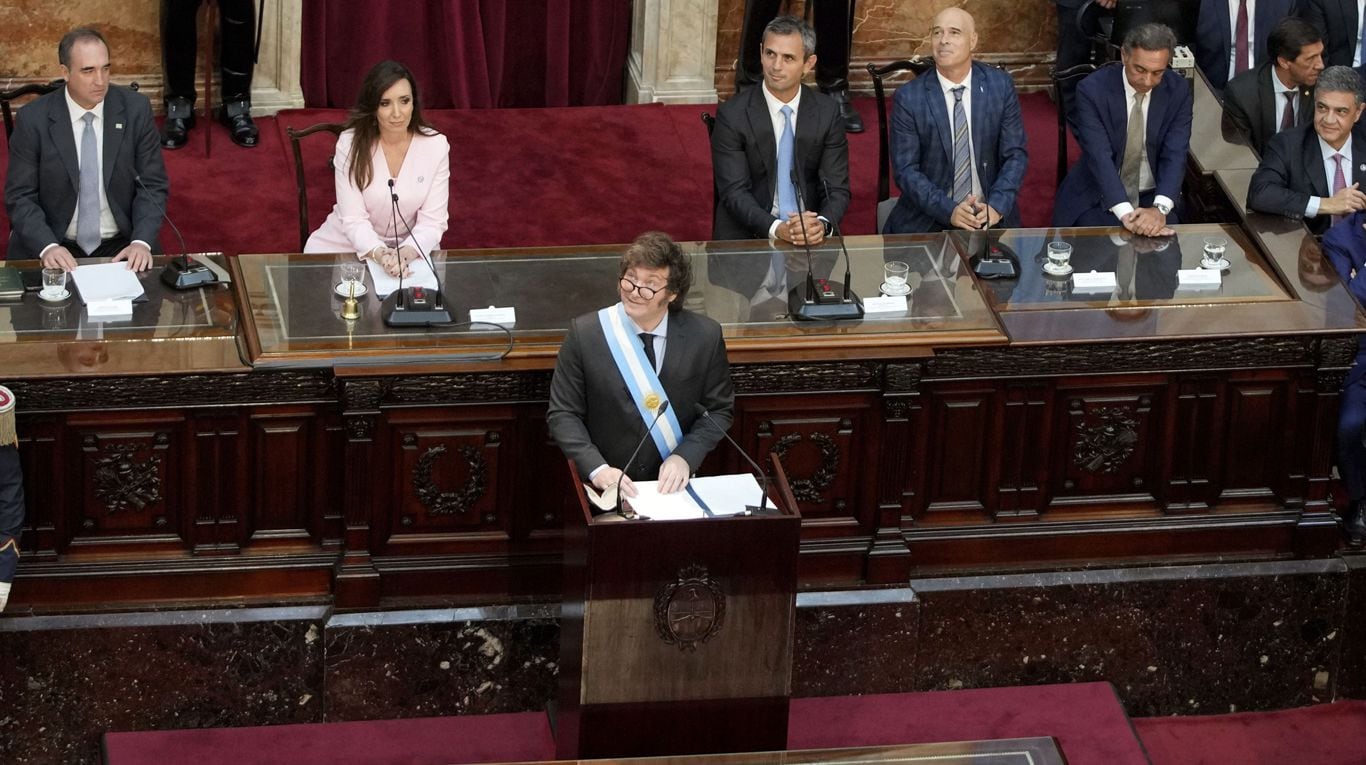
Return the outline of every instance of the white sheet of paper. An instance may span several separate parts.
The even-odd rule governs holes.
[[[1112,291],[1118,288],[1115,272],[1078,272],[1073,273],[1073,292],[1097,292]]]
[[[80,293],[83,303],[121,299],[135,299],[143,295],[144,291],[136,273],[129,269],[126,262],[116,262],[78,266],[72,274],[72,278]]]
[[[1190,287],[1194,288],[1203,287],[1207,288],[1221,286],[1222,274],[1217,270],[1197,268],[1195,269],[1178,269],[1178,283],[1183,287]]]
[[[759,505],[762,492],[753,474],[739,474],[694,478],[690,480],[689,485],[710,510],[713,516],[729,516],[743,513],[747,505]],[[629,500],[633,509],[639,514],[655,520],[676,520],[697,519],[708,517],[703,509],[685,489],[671,494],[659,494],[657,481],[636,481],[635,485],[638,495]]]
[[[402,283],[405,288],[417,286],[434,289],[438,286],[436,278],[426,260],[420,257],[409,264],[413,275],[403,277]],[[385,272],[382,266],[373,260],[367,259],[366,264],[378,298],[383,299],[399,287],[399,279],[395,276],[391,276]]]
[[[903,296],[879,296],[877,297],[864,297],[863,302],[865,314],[880,313],[903,313],[908,310],[907,298]]]

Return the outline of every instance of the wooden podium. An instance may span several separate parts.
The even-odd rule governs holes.
[[[562,616],[560,687],[555,723],[559,759],[579,759],[775,750],[786,749],[800,517],[781,467],[773,457],[774,479],[770,482],[771,514],[676,521],[595,521],[576,475],[580,508],[565,525],[565,595]]]

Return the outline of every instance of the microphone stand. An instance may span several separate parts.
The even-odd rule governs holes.
[[[767,512],[768,488],[771,478],[726,431],[712,418],[709,410],[699,402],[693,407],[699,418],[704,420],[720,431],[723,436],[757,473],[757,477],[761,485],[761,501],[758,507],[747,505],[745,510],[751,514],[763,514]]]
[[[659,420],[669,408],[669,400],[663,400],[654,418],[623,467],[621,473],[614,487],[616,495],[615,513],[626,519],[634,519],[638,515],[632,510],[624,510],[623,500],[620,490],[621,483],[625,478],[630,467],[643,446],[650,437],[652,431]]]
[[[438,285],[434,291],[420,286],[404,288],[403,283],[403,274],[406,267],[399,253],[399,288],[384,299],[380,313],[386,325],[397,327],[418,327],[451,324],[452,319],[442,300],[439,279],[431,262],[418,247],[420,254],[431,269]],[[394,179],[389,179],[392,224],[395,237],[399,235],[398,222],[401,218],[410,238],[411,229],[399,213],[398,195],[394,190]]]
[[[845,285],[823,279],[816,281],[812,271],[813,256],[805,229],[804,217],[806,208],[796,168],[795,156],[791,179],[797,196],[799,216],[803,221],[802,241],[806,251],[808,264],[806,294],[803,298],[795,286],[789,293],[789,315],[796,320],[838,320],[863,318],[863,306],[852,297],[848,287],[849,275],[847,270]]]
[[[204,264],[192,261],[188,258],[187,247],[179,229],[169,217],[163,205],[157,205],[163,219],[171,226],[181,245],[181,256],[168,262],[159,275],[161,280],[168,287],[178,290],[187,290],[217,283],[217,275]],[[145,185],[139,174],[134,174],[134,181],[150,196],[152,191]]]

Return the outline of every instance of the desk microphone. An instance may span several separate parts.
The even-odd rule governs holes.
[[[804,298],[800,293],[800,288],[794,287],[789,293],[789,316],[801,320],[822,320],[857,319],[863,316],[862,306],[855,300],[851,300],[848,287],[825,279],[815,280],[812,270],[813,258],[809,242],[805,234],[804,216],[806,207],[796,168],[799,164],[795,159],[792,171],[792,180],[796,193],[799,215],[803,222],[803,242],[807,255],[808,270]]]
[[[757,473],[757,477],[762,487],[761,502],[759,507],[747,506],[747,512],[761,514],[766,512],[768,497],[768,486],[771,479],[758,463],[752,459],[744,449],[712,418],[709,410],[703,404],[699,403],[694,405],[694,410],[698,417],[720,431],[722,435],[749,464]]]
[[[652,432],[660,418],[668,411],[670,404],[668,400],[663,400],[654,418],[623,467],[621,475],[615,485],[616,495],[615,513],[629,519],[637,516],[632,510],[629,515],[623,511],[623,501],[620,489],[621,483],[627,475],[629,469],[643,446],[650,437]]]
[[[179,290],[186,290],[216,283],[218,278],[213,271],[201,263],[191,261],[188,257],[186,244],[178,228],[169,217],[163,205],[158,205],[161,216],[171,226],[181,245],[181,257],[168,262],[161,272],[160,280],[169,287]],[[152,193],[142,180],[139,174],[134,174],[134,181],[151,196]]]
[[[851,283],[852,279],[851,260],[840,229],[837,223],[832,220],[830,224],[834,235],[839,238],[841,249],[843,253],[846,266],[842,303],[852,303],[858,307],[857,317],[861,317],[863,313],[862,307],[857,295],[852,292]],[[820,177],[825,191],[825,197],[828,201],[830,195],[828,182],[824,177]],[[844,318],[857,318],[855,317],[840,317]]]
[[[445,325],[452,323],[452,318],[444,303],[441,290],[440,279],[432,262],[413,237],[411,228],[398,209],[398,196],[394,189],[394,181],[391,177],[388,182],[391,200],[391,210],[395,238],[399,233],[396,223],[402,219],[408,238],[412,238],[420,256],[429,267],[437,283],[436,289],[429,289],[418,286],[405,289],[402,285],[403,272],[406,267],[399,254],[399,288],[384,300],[381,310],[384,322],[390,326],[422,326]]]

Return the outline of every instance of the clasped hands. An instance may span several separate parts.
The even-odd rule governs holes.
[[[412,270],[408,265],[420,257],[418,252],[412,247],[406,245],[396,248],[380,245],[368,252],[365,257],[378,263],[388,275],[393,276],[412,276]]]
[[[1002,217],[1000,213],[989,205],[980,202],[975,195],[969,194],[965,199],[953,208],[950,220],[951,225],[959,229],[977,230],[996,225]]]
[[[1166,216],[1159,210],[1153,207],[1135,209],[1121,218],[1122,226],[1131,233],[1147,237],[1161,237],[1174,235],[1176,231],[1166,224]]]
[[[670,494],[684,489],[689,481],[690,469],[686,460],[676,455],[670,455],[661,465],[658,476],[658,491],[663,494]],[[600,491],[608,491],[614,486],[618,486],[620,496],[628,498],[637,496],[638,492],[630,478],[620,469],[608,466],[602,469],[593,477],[592,485]]]
[[[776,232],[777,237],[792,244],[799,245],[805,244],[815,246],[821,244],[825,237],[825,224],[815,212],[808,211],[803,213],[790,215],[788,220],[781,222],[778,226]]]

